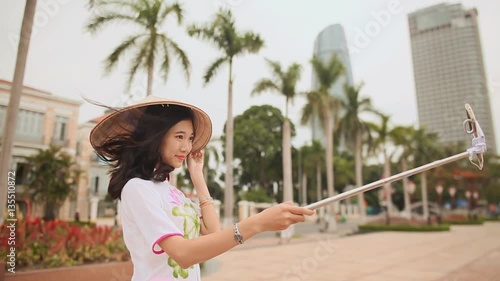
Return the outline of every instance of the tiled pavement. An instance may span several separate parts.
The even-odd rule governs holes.
[[[247,241],[242,247],[234,249],[208,262],[208,270],[202,277],[202,281],[257,280],[306,280],[393,281],[398,280],[461,281],[469,280],[500,281],[500,223],[490,222],[480,226],[453,226],[450,232],[436,233],[422,233],[388,232],[349,236],[341,238],[326,234],[309,234],[293,240],[290,244],[278,245],[278,239],[273,237],[261,238]]]

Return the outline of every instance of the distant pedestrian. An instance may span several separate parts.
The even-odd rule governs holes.
[[[291,225],[305,220],[304,215],[312,215],[315,211],[295,206],[290,202],[279,204],[241,221],[226,229],[221,230],[212,199],[203,176],[203,149],[209,141],[212,131],[211,120],[205,112],[195,106],[180,102],[150,96],[143,101],[113,112],[96,125],[90,135],[91,144],[102,159],[108,162],[112,167],[108,193],[112,198],[121,200],[119,213],[121,218],[125,243],[130,252],[134,268],[133,281],[160,280],[200,280],[199,263],[217,256],[242,243],[247,239],[263,231],[276,231],[286,229]],[[178,189],[169,183],[170,173],[176,168],[180,168],[187,159],[187,167],[200,204],[195,204]]]
[[[75,222],[79,222],[80,220],[80,216],[78,208],[75,212],[74,218]]]
[[[488,207],[488,210],[490,217],[495,217],[497,214],[497,208],[495,204],[494,203],[490,203]]]

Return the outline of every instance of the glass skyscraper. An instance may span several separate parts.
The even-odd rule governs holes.
[[[440,4],[412,12],[408,17],[411,41],[414,75],[418,108],[419,124],[424,126],[430,131],[438,134],[441,142],[445,144],[451,144],[466,140],[466,145],[470,146],[471,137],[464,133],[462,123],[465,118],[464,103],[470,103],[477,118],[486,136],[489,151],[495,153],[495,138],[486,77],[478,25],[478,14],[476,9],[464,9],[461,4]]]
[[[337,80],[337,81],[330,90],[330,94],[343,99],[343,85],[346,83],[353,85],[353,79],[352,70],[345,33],[341,24],[335,24],[327,27],[317,35],[314,45],[314,56],[318,57],[325,63],[329,62],[329,61],[333,55],[337,55],[338,59],[342,62],[345,68],[345,74]],[[312,126],[312,136],[313,140],[319,140],[325,147],[325,141],[323,130],[318,119],[314,119]],[[315,90],[319,88],[319,84],[314,72],[313,70],[312,81],[312,90]]]

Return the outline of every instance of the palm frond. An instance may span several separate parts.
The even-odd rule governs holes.
[[[160,67],[163,77],[164,81],[168,80],[167,79],[170,68],[170,56],[168,51],[169,47],[169,45],[166,36],[161,36],[161,41],[164,52],[163,53],[162,63],[161,63]]]
[[[290,65],[286,72],[283,74],[282,79],[282,91],[285,96],[293,102],[294,97],[297,95],[296,86],[299,80],[300,80],[302,68],[299,64],[295,63],[291,65]]]
[[[159,29],[161,24],[162,20],[160,17],[160,14],[162,10],[162,6],[164,2],[159,0],[154,0],[152,4],[150,0],[143,0],[145,8],[139,13],[139,17],[143,19],[148,23],[147,25],[150,30],[153,30],[149,33],[156,33],[155,31]]]
[[[136,2],[135,1],[127,0],[129,1],[121,0],[88,0],[88,6],[90,10],[95,10],[104,9],[110,6],[112,7],[110,8],[123,7],[128,7],[134,10],[138,8],[137,6],[138,6]]]
[[[215,74],[216,72],[225,61],[232,62],[233,58],[237,56],[242,55],[247,52],[254,53],[258,51],[263,45],[263,41],[259,35],[249,32],[245,33],[242,37],[236,30],[234,18],[230,10],[224,9],[220,9],[215,16],[209,23],[202,25],[190,25],[187,30],[187,31],[190,36],[199,38],[207,41],[215,45],[223,54],[222,56],[209,66],[204,76],[205,84],[209,82]]]
[[[266,62],[271,69],[273,76],[282,80],[284,76],[281,66],[279,63],[279,62],[271,60],[266,58]]]
[[[146,63],[145,65],[146,67],[153,66],[154,69],[155,58],[158,53],[158,45],[157,47],[158,41],[158,34],[152,34],[152,35],[146,43],[146,46],[148,46],[148,51],[146,57]]]
[[[251,32],[247,32],[243,35],[242,40],[242,44],[245,50],[250,53],[256,53],[264,46],[264,42],[262,38],[258,34]]]
[[[290,65],[286,73],[286,77],[290,78],[289,79],[294,81],[295,83],[299,81],[301,77],[302,71],[302,67],[301,65],[297,63],[292,63],[294,64]]]
[[[189,84],[190,79],[190,75],[191,67],[190,62],[187,56],[184,51],[179,46],[176,42],[165,36],[161,37],[165,39],[169,46],[173,48],[175,54],[181,63],[186,76],[187,81]],[[163,51],[168,52],[167,48]]]
[[[198,38],[210,41],[214,37],[215,31],[215,29],[214,29],[209,26],[203,26],[194,24],[187,26],[187,32],[189,36]]]
[[[140,21],[137,17],[134,17],[130,15],[120,14],[113,12],[107,12],[102,14],[96,15],[92,18],[88,22],[85,27],[89,32],[93,34],[97,32],[106,25],[116,22],[125,22],[137,24],[144,28],[144,23]]]
[[[251,95],[254,95],[259,94],[266,91],[273,91],[280,92],[280,87],[273,82],[272,80],[264,78],[256,82],[253,89],[251,93]]]
[[[221,57],[217,59],[216,59],[207,69],[203,78],[204,78],[204,83],[206,84],[210,82],[222,65],[222,64],[228,60],[227,57]]]
[[[182,24],[184,17],[184,10],[182,6],[182,5],[177,2],[171,5],[165,5],[165,6],[162,12],[160,13],[159,18],[159,24],[163,23],[168,16],[169,14],[173,13],[177,18],[177,22],[179,25]]]
[[[142,34],[137,34],[139,35],[134,35],[129,37],[118,46],[117,46],[114,50],[105,60],[105,72],[108,73],[111,71],[125,51],[132,47],[136,45],[137,40],[142,37],[146,35]]]
[[[137,71],[141,66],[145,67],[146,62],[145,61],[146,55],[148,51],[148,47],[145,43],[139,50],[134,57],[132,61],[128,72],[129,78],[127,82],[127,88],[130,89],[132,83],[134,78]]]
[[[313,117],[318,116],[321,114],[323,104],[323,100],[320,93],[316,91],[312,91],[314,92],[310,92],[306,93],[306,105],[303,107],[301,119],[301,125],[305,125],[309,123]]]
[[[315,56],[311,59],[311,63],[313,67],[314,72],[319,82],[321,89],[326,90],[330,89],[338,79],[344,72],[344,68],[342,64],[338,59],[336,55],[333,55],[327,63],[324,63],[320,58]]]
[[[161,0],[89,0],[89,5],[93,14],[85,28],[90,32],[94,33],[98,31],[109,23],[127,22],[137,25],[144,30],[143,34],[144,38],[139,45],[138,40],[143,38],[140,36],[130,36],[117,47],[114,50],[107,58],[106,72],[111,71],[125,51],[135,47],[136,51],[131,61],[128,72],[129,78],[127,87],[129,88],[138,69],[143,69],[156,71],[155,64],[157,60],[161,60],[161,69],[166,80],[170,66],[169,50],[172,50],[183,66],[188,82],[190,73],[190,64],[187,56],[177,43],[169,39],[163,34],[159,32],[161,25],[169,14],[174,14],[177,18],[178,23],[181,23],[183,19],[183,8],[178,2],[168,6],[165,1]]]

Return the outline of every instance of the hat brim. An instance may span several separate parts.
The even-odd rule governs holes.
[[[148,106],[157,105],[173,105],[182,106],[191,109],[193,113],[193,124],[195,132],[192,148],[192,152],[197,152],[203,149],[208,143],[212,134],[212,123],[210,118],[207,113],[195,106],[182,102],[170,100],[154,96],[148,96],[147,98],[132,105],[120,109],[108,115],[102,120],[91,130],[90,137],[90,143],[97,153],[108,157],[113,155],[108,155],[99,149],[106,141],[121,136],[129,134],[134,131],[138,122]]]

